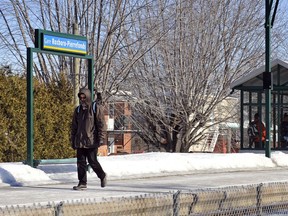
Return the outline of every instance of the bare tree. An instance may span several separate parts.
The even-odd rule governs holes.
[[[162,25],[161,29],[170,28],[168,33],[134,68],[135,72],[135,86],[133,95],[137,95],[137,104],[134,108],[142,115],[141,121],[150,127],[141,128],[142,134],[149,143],[164,147],[166,151],[187,152],[190,146],[202,139],[206,129],[212,126],[210,119],[211,115],[218,104],[229,95],[231,82],[263,63],[265,39],[263,23],[264,19],[264,5],[262,1],[251,1],[248,5],[246,0],[200,1],[186,1],[176,0],[163,15]],[[214,125],[229,118],[234,113],[220,118],[214,120]],[[167,144],[162,145],[163,137]]]
[[[6,52],[10,56],[14,56],[14,64],[26,71],[26,47],[32,47],[35,40],[34,35],[36,28],[64,33],[73,33],[73,23],[78,22],[80,35],[88,37],[89,46],[89,53],[95,57],[95,87],[98,91],[102,92],[103,100],[107,100],[111,93],[116,93],[119,88],[122,89],[123,81],[131,72],[130,68],[155,44],[150,38],[149,33],[150,29],[155,29],[159,24],[156,22],[144,31],[141,31],[135,23],[141,18],[141,11],[145,8],[150,7],[151,2],[147,1],[137,1],[119,0],[115,1],[93,0],[28,0],[4,0],[0,10],[2,27],[0,33],[0,37],[2,52]],[[68,78],[72,78],[73,74],[70,75],[71,59],[67,57],[37,54],[37,60],[35,60],[34,69],[37,78],[43,82],[49,82],[59,78],[59,72],[66,74]],[[83,60],[80,65],[82,73],[80,76],[86,76],[87,67],[87,63]]]
[[[80,34],[88,38],[89,46],[89,53],[95,57],[95,86],[97,91],[102,92],[103,102],[120,90],[129,90],[133,92],[131,100],[135,116],[134,121],[142,131],[141,135],[146,142],[162,147],[167,151],[187,152],[190,146],[203,138],[204,131],[211,126],[209,119],[214,109],[230,92],[229,86],[232,81],[253,69],[263,62],[264,50],[264,4],[262,0],[251,1],[243,0],[221,0],[217,1],[187,0],[141,0],[137,1],[121,0],[111,1],[97,0],[2,0],[0,11],[0,42],[1,52],[6,54],[3,61],[12,62],[21,69],[26,70],[26,47],[33,47],[34,39],[34,32],[36,28],[66,33],[73,33],[73,23],[77,22]],[[59,78],[60,73],[65,74],[68,79],[72,79],[71,66],[71,59],[66,57],[37,54],[34,66],[34,72],[40,81],[48,83]],[[274,42],[274,49],[279,44],[281,32],[285,26],[279,22],[279,28],[275,31],[278,36]],[[87,66],[86,61],[81,61],[80,70],[85,77]],[[217,124],[231,116],[224,116],[213,123]]]

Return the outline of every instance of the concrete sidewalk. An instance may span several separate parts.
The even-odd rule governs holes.
[[[20,205],[24,204],[29,205],[35,203],[39,203],[58,202],[70,200],[91,199],[102,200],[103,198],[135,196],[144,194],[161,192],[165,193],[180,190],[184,191],[187,190],[203,188],[213,188],[218,187],[246,185],[273,182],[279,182],[288,181],[288,170],[277,168],[278,169],[245,171],[198,173],[181,175],[150,178],[138,179],[118,180],[108,181],[107,187],[103,188],[100,187],[100,182],[90,180],[88,183],[88,189],[84,191],[75,191],[71,188],[78,183],[73,183],[50,185],[15,187],[4,187],[0,188],[0,207],[12,205]]]

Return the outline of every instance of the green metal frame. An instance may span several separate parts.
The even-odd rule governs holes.
[[[34,121],[33,117],[34,109],[33,100],[34,102],[33,93],[33,53],[42,53],[47,54],[67,56],[77,58],[88,59],[88,87],[91,91],[91,95],[93,99],[94,79],[94,73],[93,75],[94,67],[94,60],[93,56],[89,55],[74,54],[65,52],[43,50],[40,45],[41,41],[40,34],[44,34],[47,33],[62,37],[79,39],[83,39],[85,37],[75,35],[71,35],[54,32],[36,29],[35,32],[35,48],[27,48],[27,157],[25,163],[35,168],[37,161],[34,160],[34,136],[33,138],[34,131],[33,126],[34,128]]]
[[[270,31],[272,26],[271,25],[271,17],[272,1],[270,0],[266,0],[265,11],[265,71],[269,73],[271,77],[271,63],[270,58],[271,48],[270,44],[271,36]],[[266,129],[266,133],[265,152],[265,156],[269,158],[271,158],[271,149],[270,134],[271,114],[271,91],[272,85],[271,88],[268,88],[264,89],[265,93],[265,97],[266,107],[265,111]]]
[[[244,147],[244,120],[249,120],[249,122],[253,120],[253,116],[257,111],[261,117],[266,113],[267,109],[266,110],[267,104],[265,94],[266,94],[264,90],[260,91],[252,91],[240,89],[240,139],[241,137],[240,145],[241,149],[247,149],[247,147]],[[271,143],[270,149],[272,150],[281,148],[275,144],[278,139],[279,144],[281,140],[280,128],[281,124],[281,120],[284,114],[284,109],[288,107],[288,103],[283,103],[284,97],[288,97],[288,91],[284,89],[280,90],[274,86],[272,91],[271,89],[271,96],[269,104],[270,104],[271,108],[270,114],[274,121],[270,120],[270,126],[269,133],[270,137],[269,139]],[[252,94],[254,92],[256,101],[252,102]],[[248,119],[245,119],[244,116],[245,111],[247,111]],[[276,81],[278,84],[280,79],[279,75]],[[279,66],[277,73],[281,72]],[[268,127],[266,127],[266,133],[268,133],[267,130]],[[265,118],[265,126],[267,120]],[[264,101],[261,100],[264,98]]]

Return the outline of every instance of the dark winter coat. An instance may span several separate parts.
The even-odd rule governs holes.
[[[78,95],[78,97],[83,93],[86,97],[85,101],[87,105],[87,109],[83,109],[81,104],[79,110],[77,106],[74,112],[72,121],[71,134],[71,144],[73,149],[82,148],[98,148],[100,144],[104,137],[103,131],[105,124],[104,115],[102,106],[97,104],[96,112],[94,113],[92,105],[91,93],[89,89],[81,89]]]

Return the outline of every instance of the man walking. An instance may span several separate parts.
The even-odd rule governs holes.
[[[97,159],[98,148],[104,136],[103,133],[105,123],[103,109],[102,111],[102,106],[92,103],[91,95],[91,91],[83,87],[78,94],[80,104],[75,110],[73,115],[71,133],[71,138],[72,148],[77,151],[77,166],[78,178],[79,182],[78,185],[73,187],[74,190],[82,190],[87,188],[87,173],[86,169],[87,165],[87,160],[93,170],[101,181],[101,187],[105,187],[107,179],[106,175]]]

